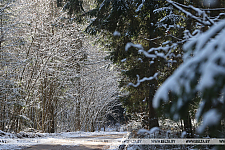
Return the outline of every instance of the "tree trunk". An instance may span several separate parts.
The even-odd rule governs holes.
[[[186,117],[186,119],[184,119],[184,129],[183,130],[187,132],[187,136],[185,137],[190,138],[194,137],[193,136],[192,126],[191,119],[189,114],[187,114]]]
[[[80,107],[81,103],[80,105],[81,99],[81,82],[79,78],[78,80],[78,95],[77,99],[76,112],[76,130],[79,131],[80,131],[81,127],[81,124],[80,121],[81,123],[80,118]],[[80,65],[81,64],[77,63],[77,73],[80,74],[81,68],[80,70]]]
[[[148,104],[149,114],[148,122],[149,122],[148,128],[151,129],[153,127],[159,127],[159,125],[157,115],[154,108],[153,108],[152,104],[152,100],[153,100],[156,88],[156,87],[153,83],[150,87],[149,100]]]
[[[151,80],[149,85],[150,85],[148,101],[149,116],[148,121],[148,128],[151,129],[153,127],[157,127],[159,126],[158,121],[157,115],[154,108],[153,108],[152,104],[154,96],[158,86],[158,83],[156,79],[152,79],[154,80]],[[149,26],[151,26],[149,32],[149,39],[153,39],[153,38],[157,37],[157,33],[155,32],[154,27],[155,22],[157,22],[155,15],[152,8],[152,10],[150,12],[150,17],[152,23],[154,23]],[[155,62],[149,66],[149,75],[152,76],[157,72],[158,67],[158,63],[157,58],[153,61]],[[157,45],[152,41],[150,41],[149,44],[149,48],[155,47]],[[155,2],[153,1],[152,0],[151,4],[154,9]]]
[[[92,120],[91,125],[91,132],[94,132],[95,131],[94,126],[94,120]]]

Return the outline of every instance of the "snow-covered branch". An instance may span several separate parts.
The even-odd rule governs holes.
[[[137,77],[137,83],[136,84],[130,83],[129,82],[128,86],[138,87],[140,84],[141,83],[145,81],[149,81],[155,79],[157,79],[158,73],[156,73],[151,77],[145,77],[142,79],[138,79],[140,78],[138,74]]]
[[[221,109],[221,105],[224,105],[224,101],[221,98],[221,93],[224,97],[224,90],[225,86],[223,82],[225,75],[225,63],[224,59],[225,53],[224,51],[225,47],[223,40],[224,40],[225,30],[225,20],[223,20],[213,26],[207,31],[203,33],[196,37],[192,37],[183,47],[189,55],[188,51],[193,51],[193,57],[189,57],[163,84],[157,91],[153,101],[153,107],[158,108],[162,102],[169,102],[170,98],[169,93],[176,95],[178,98],[172,101],[173,106],[171,108],[171,112],[174,118],[179,118],[178,112],[195,98],[197,92],[202,99],[196,118],[199,119],[204,113],[203,120],[203,126],[199,131],[202,133],[207,125],[212,125],[205,119],[208,119],[207,114],[210,114],[210,117],[213,113],[224,111],[223,106]],[[215,124],[219,123],[221,118],[218,118]],[[211,112],[211,108],[215,108],[217,110]],[[210,105],[212,107],[207,107]]]
[[[184,13],[188,16],[192,18],[198,22],[199,23],[206,26],[212,26],[214,23],[214,21],[209,18],[205,12],[206,11],[203,11],[199,9],[192,6],[188,6],[182,5],[173,1],[169,0],[166,1],[171,4],[179,10]],[[190,8],[198,12],[198,14],[199,14],[203,15],[203,19],[201,19],[198,17],[197,17],[184,9],[182,7]],[[203,21],[206,20],[208,21]]]

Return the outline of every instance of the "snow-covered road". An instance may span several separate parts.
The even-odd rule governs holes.
[[[53,149],[57,149],[57,147],[62,147],[58,149],[87,149],[85,150],[92,149],[115,149],[119,146],[121,142],[120,143],[121,140],[126,138],[128,133],[126,132],[104,132],[102,131],[98,132],[70,132],[58,133],[50,134],[42,133],[36,134],[42,137],[28,138],[19,138],[15,136],[8,134],[4,136],[0,136],[0,150],[10,149],[49,149],[49,148]],[[28,134],[32,134],[34,133],[30,133]]]

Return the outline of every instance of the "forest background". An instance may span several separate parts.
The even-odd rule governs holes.
[[[122,122],[127,120],[129,114],[129,119],[141,122],[141,128],[150,129],[159,125],[159,121],[171,118],[180,124],[181,130],[186,132],[188,137],[194,137],[198,132],[198,135],[214,137],[224,137],[224,87],[225,83],[224,76],[224,47],[223,41],[225,24],[224,17],[224,9],[225,1],[221,0],[186,1],[182,0],[171,1],[167,0],[131,0],[82,0],[56,0],[38,0],[28,1],[24,0],[12,1],[1,1],[1,40],[0,45],[1,69],[0,76],[1,80],[0,103],[0,130],[16,133],[25,128],[30,127],[46,132],[75,131],[81,130],[88,131],[94,131],[107,124],[110,116]],[[86,35],[83,31],[92,35],[92,37]],[[94,40],[96,45],[91,44]]]

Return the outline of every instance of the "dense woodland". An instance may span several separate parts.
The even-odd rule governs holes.
[[[182,131],[186,131],[188,137],[193,137],[197,134],[202,136],[219,137],[224,137],[224,121],[225,107],[224,103],[225,79],[225,52],[224,38],[225,24],[225,0],[204,0],[200,1],[190,0],[58,0],[2,0],[1,5],[1,20],[0,63],[1,67],[0,78],[0,130],[11,132],[18,132],[28,127],[35,128],[44,132],[77,131],[94,131],[109,124],[109,118],[114,118],[114,122],[127,123],[127,119],[139,121],[146,130],[159,125],[159,120],[172,119],[179,123]]]
[[[112,108],[121,105],[116,98],[118,94],[117,80],[118,78],[116,68],[105,58],[107,54],[102,50],[101,46],[93,46],[93,42],[96,38],[90,38],[82,32],[83,27],[70,21],[57,5],[55,1],[48,0],[44,1],[34,1],[1,1],[1,64],[1,74],[0,111],[0,130],[11,132],[18,132],[28,127],[40,130],[44,132],[77,131],[77,130],[90,131],[95,131],[99,125],[105,123],[107,115],[113,113]]]

